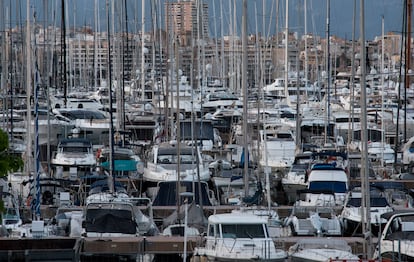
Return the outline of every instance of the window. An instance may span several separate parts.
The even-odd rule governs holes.
[[[263,225],[261,224],[230,224],[232,225],[223,224],[222,227],[222,232],[223,238],[265,238],[265,234],[264,232]]]

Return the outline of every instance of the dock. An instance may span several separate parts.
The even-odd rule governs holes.
[[[128,261],[137,261],[138,258],[147,255],[153,257],[158,255],[165,256],[181,256],[184,252],[184,237],[178,236],[154,236],[99,238],[73,238],[67,237],[57,238],[55,237],[36,239],[0,238],[0,261],[63,261],[109,261],[116,258],[122,258]],[[188,236],[186,244],[187,256],[191,257],[195,247],[203,245],[203,236]],[[299,240],[305,237],[281,237],[274,239],[276,246],[288,250],[293,245]],[[344,238],[352,248],[353,253],[358,254],[362,254],[363,239],[356,237],[346,237]],[[375,245],[377,240],[373,238],[373,244]]]

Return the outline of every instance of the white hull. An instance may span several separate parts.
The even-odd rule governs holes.
[[[109,119],[101,120],[95,120],[91,121],[82,119],[79,119],[75,121],[75,127],[80,130],[79,131],[79,137],[85,138],[89,139],[92,143],[93,144],[108,144],[109,139],[109,135],[110,123]]]
[[[53,153],[51,160],[51,164],[54,174],[54,178],[67,178],[74,179],[78,177],[80,169],[83,172],[90,172],[96,165],[96,158],[92,148],[92,145],[89,140],[83,139],[79,139],[75,138],[73,139],[65,139],[61,140],[57,147],[57,151]]]
[[[324,249],[320,248],[322,249],[308,249],[300,251],[291,255],[290,258],[292,262],[325,262],[330,261],[332,258],[336,261],[348,260],[355,261],[359,261],[359,257],[349,252],[340,250],[330,249]]]
[[[51,160],[51,164],[57,166],[74,166],[80,167],[78,166],[94,167],[96,164],[96,160],[93,154],[87,154],[75,153],[73,154],[56,154],[54,158],[52,159]]]
[[[414,221],[414,211],[410,210],[401,210],[384,214],[382,217],[387,220],[387,223],[383,229],[376,249],[375,248],[374,258],[379,259],[379,257],[391,261],[414,261]]]
[[[198,248],[197,255],[201,256],[205,256],[210,261],[234,262],[237,261],[274,261],[272,262],[281,261],[286,261],[287,255],[284,250],[275,250],[273,240],[269,239],[238,239],[219,239],[214,247],[212,246],[204,248]]]
[[[206,238],[205,246],[196,248],[194,252],[195,256],[205,256],[210,261],[285,261],[287,258],[287,252],[282,249],[276,249],[273,239],[269,237],[267,227],[268,223],[267,219],[259,216],[243,212],[233,212],[235,213],[213,215],[209,216],[208,234]]]
[[[180,180],[183,181],[199,181],[198,176],[200,177],[200,181],[208,181],[210,178],[210,172],[202,166],[199,167],[199,176],[196,168],[184,170],[179,173],[179,179],[176,170],[165,169],[160,165],[155,164],[151,163],[147,163],[147,168],[144,169],[144,173],[143,178],[146,181],[151,182],[174,181]]]
[[[208,181],[211,175],[208,166],[204,166],[203,159],[199,150],[184,143],[181,143],[179,147],[175,140],[170,143],[162,143],[153,147],[149,159],[144,169],[143,180],[149,182],[178,181],[178,180],[185,181]]]
[[[358,256],[352,253],[352,250],[345,240],[336,238],[337,239],[329,238],[309,238],[299,240],[296,244],[290,247],[289,252],[291,261],[300,262],[306,261],[307,262],[327,262],[332,260],[339,261],[360,261]]]

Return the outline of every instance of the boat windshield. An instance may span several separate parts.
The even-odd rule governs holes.
[[[223,238],[265,238],[265,233],[262,224],[224,224],[220,227],[222,227],[222,232]]]
[[[70,120],[81,119],[86,119],[90,120],[97,119],[106,119],[106,116],[102,113],[97,111],[87,110],[71,110],[69,111],[64,111],[60,112],[60,114],[70,119]]]
[[[370,200],[370,206],[373,207],[384,207],[388,206],[388,204],[387,200],[383,197],[371,197]],[[349,207],[361,207],[362,203],[362,199],[360,198],[350,198],[346,206]]]
[[[86,153],[89,152],[89,148],[87,147],[81,147],[71,146],[67,146],[62,148],[62,152],[68,153],[72,153],[74,152],[78,153],[82,152]]]
[[[178,156],[176,155],[159,155],[157,159],[157,162],[163,164],[177,164],[178,162]],[[190,154],[180,154],[180,163],[183,164],[191,164],[196,163],[196,157]]]
[[[335,193],[346,193],[347,189],[346,183],[341,181],[311,181],[309,185],[309,190],[322,191],[331,191]]]
[[[304,163],[306,164],[293,164],[291,167],[290,172],[306,172],[306,171],[308,168],[308,164]]]

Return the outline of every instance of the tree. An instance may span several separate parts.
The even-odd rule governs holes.
[[[21,157],[13,154],[9,151],[9,143],[8,134],[2,130],[0,128],[0,178],[7,176],[9,172],[15,172],[22,168],[24,165],[24,163]],[[4,208],[4,204],[2,200],[0,202],[0,211],[2,212]]]

